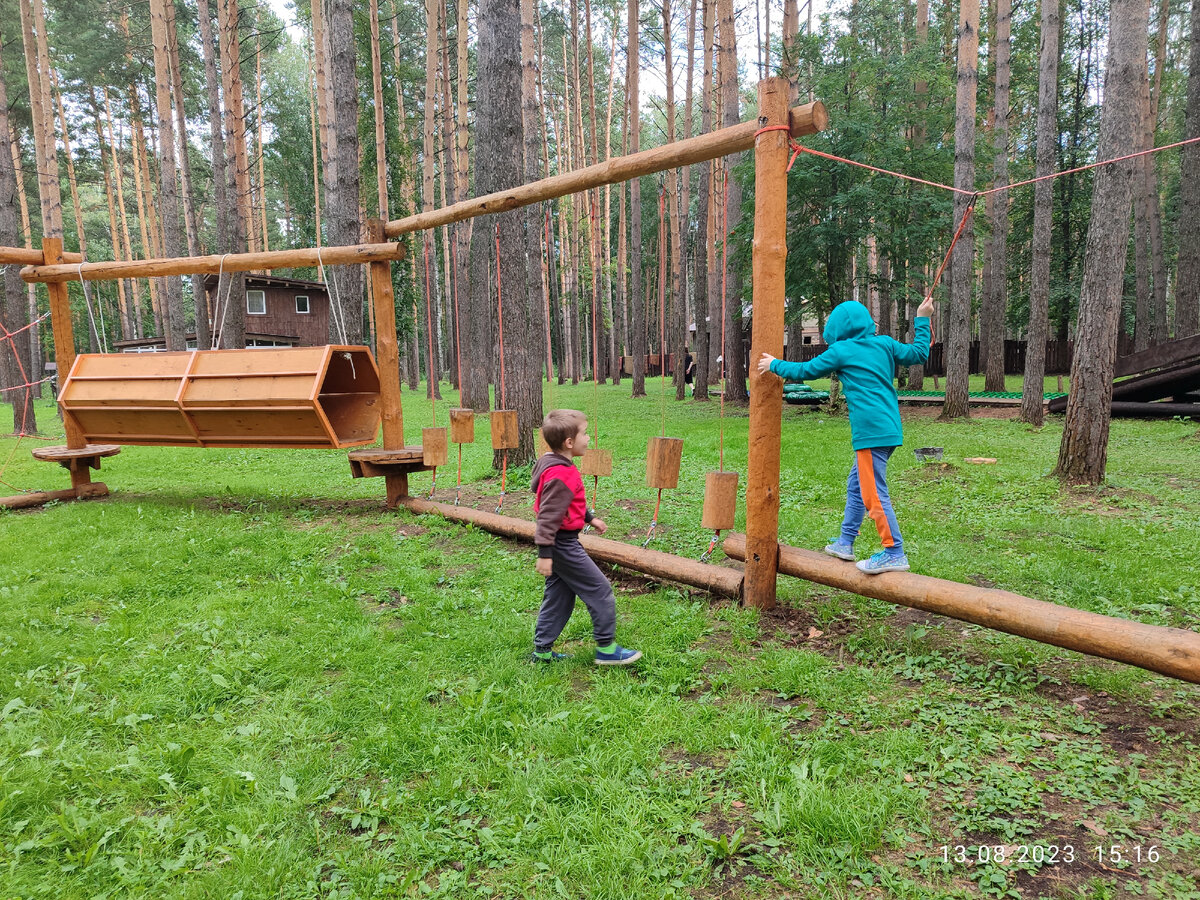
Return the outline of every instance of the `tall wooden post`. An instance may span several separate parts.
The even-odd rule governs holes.
[[[55,359],[59,386],[64,383],[76,358],[68,283],[46,284],[49,295],[52,331],[55,345]],[[58,237],[43,238],[44,265],[60,264],[64,261],[62,239]],[[85,447],[87,443],[70,416],[63,416],[68,449],[78,449]],[[72,467],[72,485],[76,486],[77,477],[81,483],[87,483],[90,479],[85,465],[80,476]]]
[[[376,333],[376,362],[380,373],[383,443],[384,449],[400,449],[404,448],[403,418],[394,297],[391,273],[391,264],[388,260],[369,263],[369,268]],[[395,507],[399,499],[408,495],[408,473],[398,473],[385,475],[388,507]],[[368,241],[383,243],[384,221],[370,218],[367,222]]]
[[[779,481],[781,446],[782,381],[773,375],[758,376],[756,362],[763,352],[782,358],[784,333],[784,270],[786,254],[786,231],[788,132],[777,130],[759,134],[755,142],[755,221],[753,251],[753,309],[748,472],[746,502],[747,541],[744,596],[745,605],[766,610],[775,606],[778,556]],[[758,83],[759,129],[788,125],[788,80],[776,77]],[[742,377],[737,371],[729,377]]]

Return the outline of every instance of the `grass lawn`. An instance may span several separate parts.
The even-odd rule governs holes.
[[[580,607],[561,646],[576,659],[549,667],[527,663],[541,589],[532,548],[436,519],[385,511],[380,479],[351,480],[344,452],[129,447],[103,465],[110,498],[0,515],[0,897],[566,897],[585,898],[734,897],[1200,897],[1200,687],[785,577],[778,609],[764,614],[618,573],[618,640],[646,654],[628,671],[592,667],[589,619]],[[1200,441],[1194,422],[1114,422],[1105,488],[1066,490],[1050,477],[1061,435],[1061,417],[1038,430],[992,415],[950,425],[906,408],[906,444],[891,464],[890,486],[915,570],[1160,625],[1200,628]],[[657,381],[635,401],[622,387],[553,387],[545,404],[584,408],[616,463],[597,500],[615,538],[641,542],[655,504],[643,480],[646,439],[660,431],[685,439],[682,483],[664,498],[656,547],[694,558],[708,543],[699,525],[703,477],[718,458],[718,404],[660,404]],[[784,406],[781,541],[816,548],[838,530],[850,457],[848,420],[820,410]],[[33,440],[0,439],[1,490],[65,488],[66,473],[29,457]],[[500,486],[482,426],[464,456],[465,503],[493,509]],[[745,472],[747,411],[726,408],[725,466]],[[527,467],[509,472],[506,512],[531,517]],[[409,441],[432,419],[428,400],[404,390]],[[945,446],[944,465],[918,467],[910,447]],[[439,498],[454,498],[454,465],[439,475]],[[58,425],[46,402],[39,411],[49,439]],[[994,466],[962,464],[970,456],[998,457]],[[868,524],[860,554],[878,544]]]

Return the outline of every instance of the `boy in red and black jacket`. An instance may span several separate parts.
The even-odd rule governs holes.
[[[595,664],[600,665],[628,665],[641,658],[641,652],[621,647],[615,641],[616,608],[612,586],[580,544],[579,534],[587,523],[602,535],[607,529],[606,524],[587,508],[585,486],[572,458],[584,455],[590,439],[584,414],[575,410],[555,410],[547,415],[541,427],[543,437],[551,450],[540,458],[533,467],[531,489],[536,495],[534,508],[536,515],[535,542],[538,547],[537,571],[547,579],[535,630],[533,659],[542,663],[570,658],[552,649],[574,610],[576,596],[585,602],[591,616],[596,643]]]

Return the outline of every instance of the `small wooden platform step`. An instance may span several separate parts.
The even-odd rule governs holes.
[[[408,496],[408,477],[411,472],[430,471],[434,468],[424,463],[424,449],[420,446],[408,446],[401,448],[367,448],[352,450],[348,455],[353,478],[385,477],[387,504],[388,508],[396,508],[402,499]]]
[[[68,468],[74,468],[85,463],[89,468],[100,469],[99,459],[103,457],[110,457],[120,453],[121,449],[120,445],[102,444],[88,444],[81,448],[70,448],[66,446],[53,446],[39,447],[32,450],[33,457],[38,460],[57,462]]]
[[[395,474],[405,474],[422,471],[430,471],[432,467],[425,465],[423,459],[423,448],[419,446],[407,446],[403,448],[364,448],[350,451],[348,456],[353,478],[382,477]]]

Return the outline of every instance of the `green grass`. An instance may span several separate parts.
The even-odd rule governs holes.
[[[636,671],[595,669],[587,614],[579,608],[562,645],[576,660],[547,668],[526,663],[540,591],[531,548],[439,520],[384,511],[379,479],[350,480],[344,452],[130,448],[103,463],[111,498],[0,516],[0,897],[763,897],[1200,896],[1200,764],[1196,686],[793,580],[780,580],[781,610],[762,614],[628,576],[618,582],[618,640],[646,653]],[[930,575],[987,584],[1101,613],[1196,629],[1200,609],[1194,536],[1200,531],[1200,443],[1194,423],[1114,421],[1106,487],[1068,491],[1052,478],[1062,419],[1037,430],[1003,418],[940,424],[932,413],[906,412],[906,447],[894,456],[889,481],[915,569]],[[838,529],[850,456],[848,421],[825,411],[784,408],[781,541],[816,548]],[[646,441],[663,426],[657,381],[635,402],[622,387],[553,387],[545,404],[585,409],[616,464],[597,501],[616,538],[641,542],[655,501],[643,478]],[[718,462],[718,406],[666,401],[666,432],[686,441],[680,488],[665,495],[656,547],[698,557],[710,537],[698,526],[704,474]],[[28,457],[33,440],[0,439],[0,478],[19,489],[64,488],[66,473]],[[493,507],[500,483],[483,440],[465,449],[463,470],[475,505]],[[1075,863],[985,862],[980,846],[1074,845]],[[726,407],[725,466],[745,473],[747,412]],[[1157,847],[1158,862],[1095,866],[1095,846]],[[509,471],[506,510],[529,517],[528,467]],[[404,391],[409,441],[431,420],[429,401]],[[945,446],[946,466],[918,467],[909,447]],[[439,496],[453,497],[453,466],[439,475]],[[996,456],[994,467],[962,464],[967,456]],[[58,427],[46,403],[38,410],[47,432]]]

